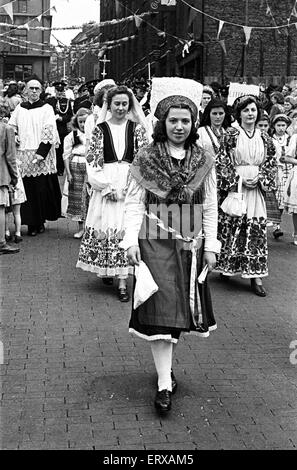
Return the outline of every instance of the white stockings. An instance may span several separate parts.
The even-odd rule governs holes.
[[[172,365],[172,359],[173,345],[171,342],[162,340],[157,340],[151,342],[151,348],[155,364],[156,369],[158,376],[158,390],[160,391],[166,389],[172,391],[171,371]]]

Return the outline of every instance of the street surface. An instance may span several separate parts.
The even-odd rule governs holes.
[[[156,386],[156,377],[149,344],[130,335],[128,329],[131,303],[123,304],[118,301],[115,288],[106,286],[93,274],[75,268],[80,241],[72,238],[77,225],[64,219],[46,224],[46,232],[34,238],[25,235],[18,254],[1,256],[1,326],[0,339],[4,345],[4,358],[0,366],[1,382],[1,448],[14,450],[71,449],[141,450],[248,449],[297,449],[297,363],[297,357],[290,345],[297,349],[297,291],[296,287],[297,249],[291,242],[291,218],[285,215],[285,236],[276,242],[269,233],[270,263],[270,276],[263,281],[269,295],[263,299],[250,292],[249,281],[235,278],[227,282],[221,281],[217,273],[211,273],[212,292],[218,328],[208,339],[186,336],[179,342],[174,361],[174,370],[178,383],[177,393],[173,397],[173,409],[167,417],[162,418],[156,414],[153,404]]]

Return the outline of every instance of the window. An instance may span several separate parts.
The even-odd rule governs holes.
[[[17,65],[11,64],[6,64],[5,67],[5,78],[7,78],[18,81],[23,81],[33,75],[33,66],[30,64],[21,64]]]
[[[27,0],[18,0],[16,6],[16,13],[27,13]]]
[[[11,45],[10,50],[11,53],[26,54],[27,52],[27,43],[23,41],[27,41],[28,37],[28,31],[25,29],[18,29],[10,33],[12,34],[10,35],[20,40],[11,40],[12,43],[13,41],[13,45]]]

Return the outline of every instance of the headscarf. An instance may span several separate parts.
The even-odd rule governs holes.
[[[171,107],[176,107],[185,106],[189,107],[193,116],[194,120],[195,123],[198,115],[198,111],[197,107],[193,101],[189,98],[185,96],[179,95],[173,95],[165,98],[160,101],[157,106],[155,113],[155,117],[158,119],[162,119],[168,112]]]

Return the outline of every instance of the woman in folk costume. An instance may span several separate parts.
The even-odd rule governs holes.
[[[74,233],[74,238],[78,239],[82,238],[84,230],[85,208],[84,196],[85,198],[84,186],[86,174],[85,141],[86,141],[84,128],[87,117],[92,113],[88,108],[79,108],[71,123],[73,130],[65,137],[64,142],[63,156],[66,172],[66,178],[64,186],[63,196],[68,190],[67,205],[64,215],[74,221],[78,222],[78,232]],[[62,209],[63,207],[63,198],[62,199]]]
[[[159,412],[168,412],[171,407],[171,396],[176,390],[177,384],[172,369],[173,345],[177,343],[182,332],[193,332],[201,336],[208,336],[210,331],[216,329],[209,288],[207,280],[198,287],[197,278],[206,264],[210,272],[216,264],[216,254],[219,250],[219,243],[217,239],[217,196],[214,159],[195,143],[198,137],[195,125],[197,119],[198,109],[191,98],[181,95],[170,95],[164,92],[154,114],[159,120],[155,126],[152,143],[140,150],[131,167],[131,175],[125,205],[125,236],[121,245],[127,249],[128,258],[132,265],[139,265],[141,260],[145,263],[158,287],[158,291],[137,307],[133,308],[129,326],[129,331],[150,342],[158,378],[158,386],[154,404]],[[176,87],[170,87],[170,79],[166,79],[166,89],[176,91]],[[185,95],[188,82],[199,83],[184,79],[183,91]],[[152,97],[154,90],[154,84],[163,79],[153,79]]]
[[[273,119],[271,124],[272,130],[272,136],[276,151],[276,155],[278,167],[277,180],[277,185],[276,196],[279,212],[280,210],[280,219],[284,208],[284,188],[293,165],[289,163],[285,163],[284,158],[287,152],[288,147],[291,139],[291,136],[287,133],[287,129],[291,122],[291,119],[285,114],[277,114]],[[280,220],[278,224],[276,224],[275,229],[273,233],[274,238],[277,239],[282,236],[283,236],[283,232],[280,227]]]
[[[237,191],[238,180],[241,176],[243,196],[247,207],[247,213],[240,217],[233,217],[220,210],[218,230],[219,238],[222,244],[221,252],[218,261],[217,269],[225,276],[233,276],[240,273],[243,278],[251,279],[251,288],[256,295],[266,297],[266,292],[262,284],[262,278],[268,275],[267,260],[268,256],[267,239],[267,214],[265,200],[265,191],[276,190],[276,180],[277,166],[274,146],[270,137],[255,127],[259,118],[259,106],[257,100],[252,96],[244,96],[237,101],[235,115],[239,124],[237,128],[239,132],[235,147],[227,152],[222,152],[218,159],[217,170],[218,186],[220,194],[219,206],[230,191]]]
[[[93,130],[96,125],[102,122],[111,118],[110,112],[107,111],[107,102],[106,98],[108,90],[117,85],[116,84],[113,79],[105,79],[100,82],[95,86],[94,91],[94,97],[93,108],[92,113],[88,117],[85,123],[86,150],[87,151],[91,141],[92,135]]]
[[[85,230],[80,249],[77,265],[81,269],[92,272],[103,278],[103,282],[109,285],[113,283],[113,278],[117,277],[119,281],[118,288],[119,301],[126,302],[130,299],[127,289],[127,279],[130,269],[125,251],[118,246],[123,236],[123,215],[128,173],[131,164],[138,149],[148,143],[145,128],[127,119],[127,114],[133,106],[134,99],[132,94],[125,85],[112,88],[108,93],[107,98],[108,107],[111,113],[111,117],[108,121],[97,124],[94,130],[90,146],[87,153],[87,165],[88,183],[92,186],[92,191],[85,226]]]
[[[213,157],[215,159],[223,140],[226,133],[226,129],[231,125],[231,118],[226,104],[220,100],[214,99],[209,102],[204,111],[202,119],[200,123],[198,131],[199,139],[199,145],[202,146],[204,150],[208,151]]]

